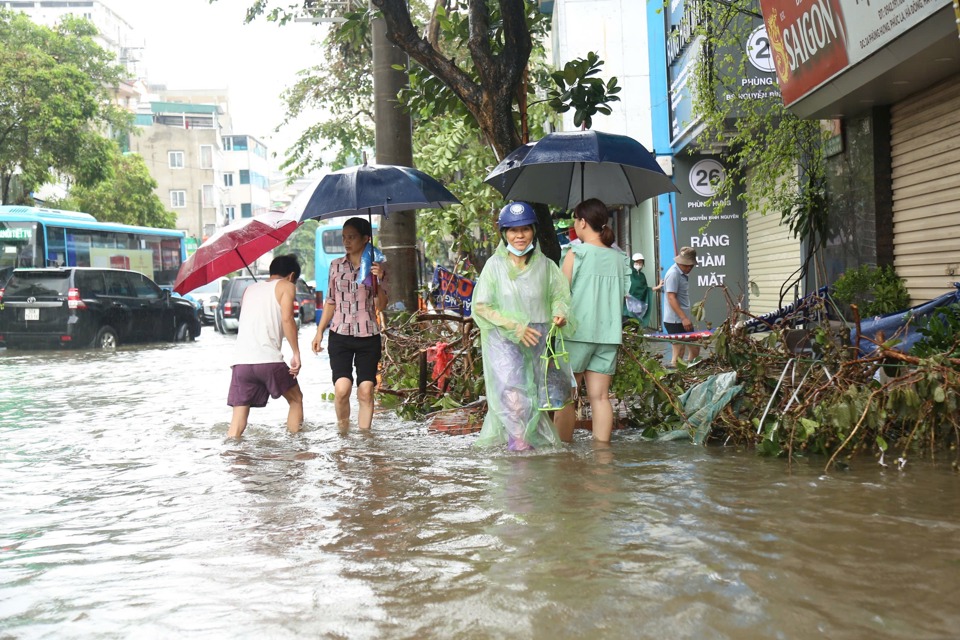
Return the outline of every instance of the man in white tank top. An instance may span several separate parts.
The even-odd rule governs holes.
[[[295,284],[300,275],[300,266],[295,254],[277,256],[270,264],[270,279],[248,286],[242,298],[236,352],[227,404],[234,409],[227,437],[239,438],[247,425],[250,407],[265,407],[269,396],[275,399],[282,395],[289,403],[287,426],[290,433],[299,432],[303,419],[303,395],[296,379],[301,367],[297,328],[294,314]],[[284,336],[294,352],[289,367],[283,360],[281,345]]]

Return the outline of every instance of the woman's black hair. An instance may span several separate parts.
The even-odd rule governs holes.
[[[575,207],[574,214],[574,218],[582,218],[595,232],[599,233],[600,238],[604,245],[608,247],[612,246],[615,240],[615,234],[608,224],[610,217],[607,206],[600,200],[595,198],[591,198],[582,202]]]
[[[361,236],[372,237],[372,227],[370,221],[361,217],[351,217],[343,223],[343,227],[350,227],[357,231]]]

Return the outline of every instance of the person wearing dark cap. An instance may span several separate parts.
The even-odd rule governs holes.
[[[696,264],[697,255],[696,250],[690,247],[682,247],[674,260],[675,264],[668,269],[664,277],[662,288],[665,293],[664,318],[664,327],[667,334],[691,333],[694,329],[691,315],[691,308],[688,283],[688,276]],[[668,366],[675,367],[678,359],[683,359],[688,363],[699,356],[699,346],[675,341],[672,345],[672,359]]]

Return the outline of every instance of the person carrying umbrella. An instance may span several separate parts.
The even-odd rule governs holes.
[[[565,343],[570,356],[570,363],[578,385],[585,380],[592,413],[592,429],[594,439],[600,442],[609,442],[613,426],[613,408],[609,398],[609,389],[616,366],[618,350],[622,340],[622,307],[630,286],[630,270],[626,255],[612,247],[616,236],[609,226],[609,214],[606,205],[598,199],[592,198],[578,204],[574,211],[574,226],[583,243],[570,248],[563,261],[562,270],[570,283],[572,300],[571,316],[577,320],[577,329]],[[565,441],[571,441],[575,424],[575,414],[572,406],[567,406],[556,414],[555,418],[560,437]]]
[[[358,404],[358,425],[360,429],[371,429],[374,406],[374,392],[378,367],[382,354],[382,342],[376,315],[387,305],[387,292],[380,282],[384,275],[380,262],[372,262],[369,268],[370,277],[358,283],[364,251],[372,236],[372,224],[362,217],[351,217],[343,223],[342,238],[346,255],[332,262],[329,271],[328,294],[312,345],[313,352],[318,354],[323,350],[321,343],[324,331],[330,328],[327,346],[334,385],[334,402],[339,430],[345,430],[349,427],[350,413],[349,401],[353,386],[353,374],[355,366]]]
[[[551,407],[568,400],[570,372],[561,377],[561,385],[550,384],[544,362],[548,332],[551,324],[561,328],[567,324],[570,300],[569,286],[558,267],[541,252],[536,241],[536,213],[526,202],[514,202],[503,207],[497,219],[501,242],[482,270],[473,293],[472,315],[480,331],[488,410],[476,446],[482,447],[506,444],[510,450],[519,451],[560,444],[555,427],[542,407]]]
[[[234,409],[227,437],[239,438],[246,428],[250,407],[266,407],[269,395],[275,399],[282,395],[289,403],[287,426],[289,433],[299,432],[303,419],[303,395],[296,379],[301,367],[297,328],[294,314],[295,284],[302,271],[295,255],[276,256],[271,263],[269,279],[250,285],[244,293],[231,381],[226,403]],[[284,337],[294,352],[288,367],[281,352],[281,344]]]

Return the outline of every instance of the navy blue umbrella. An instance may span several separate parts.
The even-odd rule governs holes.
[[[585,130],[552,133],[537,141],[518,148],[501,161],[485,180],[509,200],[523,200],[555,205],[570,209],[586,199],[597,198],[610,205],[635,205],[659,194],[680,191],[660,167],[652,153],[637,141],[627,136]]]
[[[437,180],[422,172],[409,167],[389,165],[372,165],[364,164],[333,172],[322,178],[312,192],[304,194],[291,204],[291,209],[299,209],[302,205],[302,211],[287,211],[299,215],[300,222],[307,220],[366,214],[368,218],[393,212],[427,208],[441,208],[445,205],[460,204],[459,200]]]

